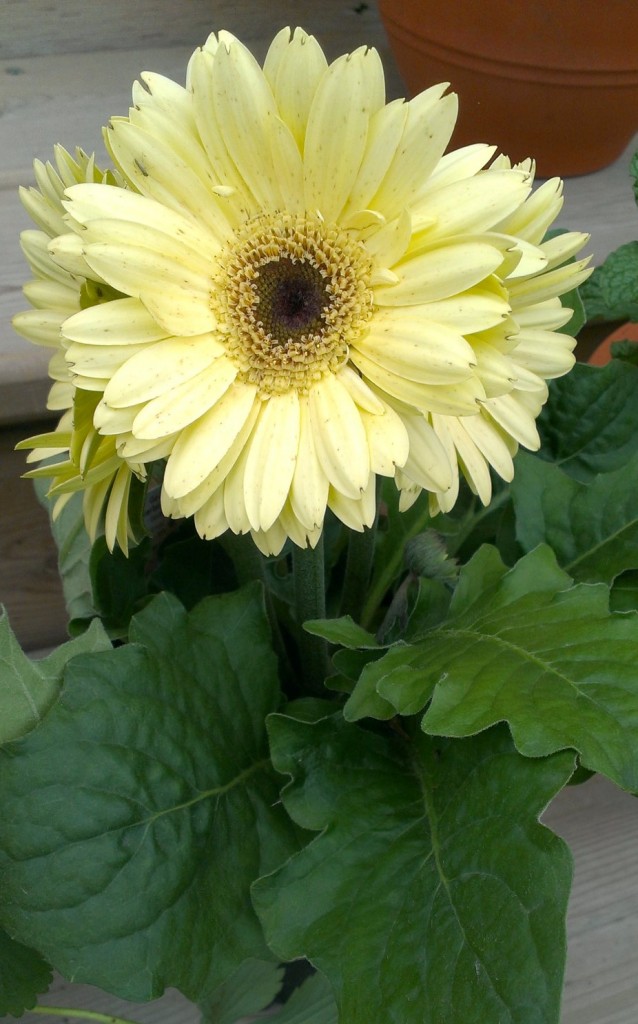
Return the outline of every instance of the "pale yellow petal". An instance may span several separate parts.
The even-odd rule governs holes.
[[[249,454],[249,443],[248,443],[226,477],[224,483],[224,509],[230,530],[237,534],[245,534],[251,532],[251,526],[246,507],[244,483],[246,466]]]
[[[111,300],[108,304],[100,304],[88,308],[77,313],[64,322],[64,336],[70,341],[94,346],[129,345],[145,344],[162,340],[168,336],[166,330],[158,325],[138,299],[132,298]]]
[[[178,502],[180,513],[185,516],[192,515],[214,497],[215,493],[224,489],[220,487],[244,448],[252,431],[258,415],[261,403],[254,401],[250,412],[241,428],[226,451],[202,483],[188,491]]]
[[[267,531],[262,531],[250,530],[251,536],[255,544],[261,553],[266,556],[277,555],[281,552],[287,538],[285,529],[279,520]]]
[[[381,366],[360,351],[353,348],[351,352],[351,360],[361,371],[364,377],[375,385],[384,393],[424,413],[433,412],[455,415],[465,415],[479,412],[477,402],[485,398],[485,392],[478,377],[474,375],[461,382],[439,386],[412,381]]]
[[[210,305],[211,279],[205,275],[193,271],[170,258],[132,245],[94,243],[87,246],[86,257],[90,267],[113,287],[141,300],[155,319],[169,332],[182,335],[201,334],[215,327],[215,320]]]
[[[195,515],[194,519],[195,527],[199,535],[205,540],[214,539],[222,535],[228,528],[228,523],[224,509],[224,495],[223,488],[219,487]]]
[[[263,209],[277,210],[281,195],[271,153],[271,125],[278,114],[273,96],[262,70],[248,49],[237,40],[230,37],[219,47],[214,57],[213,96],[217,120],[230,156],[244,182]]]
[[[271,128],[270,136],[272,147],[272,161],[280,192],[283,198],[283,205],[288,214],[303,215],[305,211],[303,161],[296,143],[290,131],[283,121],[278,118],[274,118]]]
[[[575,361],[573,351],[576,340],[570,336],[559,332],[544,329],[524,328],[517,337],[517,344],[514,356],[516,363],[545,379],[552,379],[563,375],[571,369]]]
[[[322,468],[333,487],[348,497],[358,498],[367,485],[370,472],[370,462],[367,441],[360,413],[345,387],[334,377],[329,375],[311,389],[309,395],[309,406],[317,454]]]
[[[477,494],[484,505],[488,504],[491,499],[492,491],[491,479],[487,462],[464,427],[464,421],[450,416],[448,420],[448,428],[457,452],[460,464],[464,474],[473,492]]]
[[[412,225],[410,215],[405,209],[400,216],[391,222],[384,224],[365,240],[365,250],[372,257],[374,266],[382,268],[394,266],[406,253],[412,234]]]
[[[68,316],[76,312],[79,306],[79,288],[76,282],[64,283],[47,279],[41,280],[37,279],[26,283],[23,288],[23,294],[33,307],[41,309],[59,310]]]
[[[102,434],[109,435],[126,434],[130,433],[136,415],[141,409],[143,405],[135,405],[120,409],[110,407],[103,399],[97,406],[94,415],[94,425]]]
[[[237,367],[232,361],[222,356],[195,376],[148,402],[136,417],[132,429],[133,434],[140,439],[159,439],[180,431],[210,410],[233,383],[237,375]]]
[[[370,455],[371,472],[386,476],[392,477],[397,467],[403,466],[408,458],[410,446],[409,437],[405,426],[401,418],[391,407],[386,404],[381,414],[371,414],[363,410],[360,414],[366,433]]]
[[[499,428],[497,424],[480,415],[479,417],[472,417],[464,418],[461,422],[464,429],[478,449],[503,480],[508,482],[512,480],[514,475],[514,465],[512,457],[516,450],[517,446],[515,442]]]
[[[217,182],[231,187],[234,191],[232,200],[223,204],[224,215],[231,223],[238,223],[238,216],[252,215],[258,211],[257,203],[230,156],[216,113],[214,95],[215,69],[215,55],[205,49],[194,53],[191,63],[191,84],[194,95],[194,111],[198,132]]]
[[[493,171],[489,170],[442,187],[428,194],[427,199],[413,209],[412,216],[415,232],[421,229],[420,218],[436,222],[426,230],[428,239],[449,237],[459,233],[482,232],[489,229],[522,204],[530,193],[531,182],[528,176],[519,171]]]
[[[181,433],[169,458],[164,478],[164,486],[169,496],[179,499],[203,482],[220,462],[235,440],[251,413],[256,398],[257,388],[253,385],[235,384],[210,411]]]
[[[418,310],[412,311],[413,307],[395,310],[381,310],[372,322],[369,330],[363,338],[357,340],[353,347],[392,372],[411,380],[431,384],[446,384],[461,381],[470,377],[476,364],[476,358],[472,347],[461,334],[447,327],[418,317]]]
[[[513,281],[509,289],[512,307],[515,311],[521,305],[531,305],[562,294],[576,287],[590,276],[593,268],[589,266],[590,257],[583,259],[555,269],[535,277],[518,281]]]
[[[555,236],[542,243],[541,247],[547,259],[547,268],[552,269],[560,265],[578,253],[588,242],[590,238],[589,234],[577,232],[566,232]]]
[[[108,548],[113,551],[116,541],[125,554],[128,550],[127,537],[127,508],[131,482],[131,472],[125,463],[117,472],[109,495],[105,518],[105,536]]]
[[[392,269],[399,279],[396,285],[376,288],[374,293],[375,301],[380,305],[399,305],[418,304],[441,300],[471,288],[496,270],[502,262],[504,256],[498,246],[489,242],[463,238],[431,246],[414,256],[408,256]]]
[[[269,530],[279,515],[288,496],[298,456],[300,427],[299,401],[296,390],[292,389],[286,393],[269,398],[263,403],[249,443],[249,449],[244,478],[244,498],[249,519],[253,530]]]
[[[351,397],[358,407],[372,414],[382,414],[385,408],[384,404],[363,380],[360,375],[353,370],[348,364],[339,369],[338,378],[341,383],[348,391]]]
[[[61,272],[80,278],[100,279],[99,274],[93,273],[85,258],[85,254],[82,240],[75,234],[69,233],[57,237],[48,244],[49,265],[57,265],[60,275],[59,279],[69,281]]]
[[[369,118],[380,105],[379,94],[383,84],[383,74],[376,51],[362,48],[352,54],[341,57],[331,65],[320,80],[313,99],[308,118],[304,154],[306,207],[311,211],[318,210],[328,222],[336,221],[347,202],[361,165],[366,145]]]
[[[271,86],[280,116],[289,128],[301,154],[304,149],[306,127],[311,104],[319,83],[328,66],[325,56],[316,39],[299,28],[295,29],[293,35],[287,27],[277,34],[268,51],[264,64],[264,73]]]
[[[497,424],[521,445],[530,450],[537,450],[540,446],[540,440],[536,426],[535,420],[543,405],[547,394],[546,390],[538,394],[527,392],[517,392],[487,400],[484,404],[484,409]]]
[[[350,191],[350,195],[342,215],[344,219],[356,211],[367,208],[377,193],[394,158],[403,135],[408,115],[409,105],[402,99],[394,101],[378,110],[371,116],[365,150],[359,171]]]
[[[376,498],[375,475],[371,474],[365,487],[357,499],[346,495],[336,488],[330,487],[328,499],[328,508],[349,528],[361,533],[366,528],[371,527],[374,521],[376,512]]]
[[[322,525],[325,514],[328,492],[328,479],[321,465],[317,452],[308,398],[304,396],[300,401],[300,428],[297,459],[290,490],[290,500],[293,512],[309,531]]]
[[[378,209],[389,219],[398,215],[405,206],[410,206],[415,200],[418,188],[429,176],[436,166],[449,142],[457,116],[458,102],[455,93],[443,96],[448,84],[443,82],[428,89],[409,102],[406,123],[392,162],[370,204],[374,208]]]
[[[145,402],[164,394],[166,390],[194,377],[217,359],[224,351],[223,347],[209,335],[195,338],[169,338],[152,345],[145,346],[144,350],[133,357],[114,375],[105,392],[105,402],[116,409]]]
[[[511,311],[507,298],[507,293],[498,283],[494,277],[487,282],[445,299],[424,304],[404,310],[407,316],[422,316],[425,320],[437,323],[462,335],[468,335],[491,328],[505,320]],[[393,311],[395,315],[404,314],[400,307],[395,307]]]
[[[180,250],[185,249],[203,258],[213,260],[219,251],[221,245],[215,235],[186,212],[178,212],[155,200],[128,190],[104,184],[83,184],[67,189],[68,200],[64,204],[70,215],[77,223],[90,228],[94,221],[100,222],[99,236],[107,240],[103,233],[107,228],[107,222],[114,221],[137,226],[140,230],[138,237],[140,241],[134,244],[154,246],[157,242],[157,232],[180,246]],[[143,238],[149,238],[149,243],[144,242]],[[161,244],[169,244],[163,238]],[[91,239],[91,232],[86,237]]]
[[[60,328],[66,317],[65,313],[54,310],[28,310],[15,315],[12,320],[12,324],[17,333],[33,343],[46,347],[57,348],[61,341],[61,333]]]
[[[454,480],[454,467],[456,463],[453,447],[448,436],[444,437],[447,444],[443,443],[439,435],[425,417],[412,415],[402,417],[409,439],[409,454],[404,467],[406,474],[421,487],[433,491],[445,492],[452,487]]]
[[[66,348],[65,355],[66,362],[71,372],[79,377],[98,379],[108,382],[114,373],[133,356],[145,349],[146,345],[127,345],[97,346],[72,343]]]
[[[196,219],[204,223],[217,239],[223,240],[229,236],[229,223],[224,211],[224,202],[214,193],[215,186],[219,184],[212,172],[209,180],[205,182],[193,171],[191,164],[178,155],[167,143],[124,119],[113,118],[105,134],[106,144],[115,162],[136,189],[143,195],[156,200],[177,212],[187,211]],[[194,136],[192,144],[195,153],[201,144]]]
[[[539,245],[543,240],[548,229],[555,219],[563,206],[563,184],[560,178],[552,178],[540,185],[529,198],[526,203],[502,221],[497,229],[506,233],[518,236],[533,244]]]
[[[478,143],[447,152],[443,155],[428,179],[424,181],[419,191],[417,198],[421,199],[430,192],[434,192],[443,186],[473,176],[482,170],[496,151],[496,146]]]

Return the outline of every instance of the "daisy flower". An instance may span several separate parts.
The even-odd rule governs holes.
[[[48,246],[59,267],[73,274],[84,268],[122,296],[75,313],[62,322],[66,360],[76,387],[96,395],[93,426],[126,464],[166,460],[162,498],[165,515],[193,517],[201,537],[250,532],[261,551],[277,553],[288,537],[299,546],[316,545],[328,509],[355,531],[374,522],[376,476],[394,477],[405,507],[425,488],[434,512],[454,506],[461,473],[485,504],[491,497],[490,468],[509,481],[517,446],[538,447],[535,419],[547,397],[547,379],[565,373],[573,363],[573,340],[559,331],[571,315],[558,298],[588,276],[587,259],[568,263],[587,238],[574,232],[543,240],[561,207],[561,182],[555,178],[533,192],[533,164],[512,166],[485,144],[445,154],[458,112],[456,97],[437,84],[412,100],[386,103],[383,72],[377,51],[363,47],[328,64],[318,42],[301,30],[277,34],[261,68],[241,42],[226,32],[211,36],[190,60],[185,88],[154,73],[141,76],[128,117],[113,118],[105,132],[108,151],[128,188],[85,182],[66,189],[67,231]]]
[[[91,537],[104,525],[108,544],[112,549],[117,542],[124,551],[132,534],[127,513],[133,469],[116,454],[114,438],[100,436],[93,425],[96,395],[76,388],[65,354],[65,343],[60,329],[64,321],[84,308],[109,301],[117,294],[104,282],[97,280],[87,266],[75,267],[73,273],[60,267],[52,258],[49,249],[50,241],[67,230],[62,202],[66,187],[82,182],[117,184],[113,174],[99,170],[93,157],[78,149],[73,157],[60,145],[54,151],[55,163],[34,161],[34,173],[37,187],[19,189],[24,208],[38,227],[21,232],[21,247],[35,277],[24,286],[23,292],[33,308],[17,314],[12,321],[16,331],[32,342],[50,349],[49,374],[53,381],[46,408],[63,414],[55,430],[23,441],[16,447],[31,450],[27,462],[44,462],[25,476],[51,478],[48,495],[55,499],[52,514],[55,519],[74,491],[83,491],[84,522]],[[134,471],[141,477],[145,472],[144,466],[138,464]]]

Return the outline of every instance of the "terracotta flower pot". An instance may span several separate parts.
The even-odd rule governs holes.
[[[599,366],[603,366],[607,364],[612,357],[611,349],[613,344],[619,341],[627,340],[635,342],[638,342],[638,322],[628,322],[619,326],[603,339],[590,355],[587,360],[590,365]]]
[[[638,127],[638,0],[439,0],[379,0],[380,11],[394,54],[409,91],[414,94],[436,81],[449,81],[460,98],[460,116],[453,142],[455,146],[481,141],[495,144],[515,161],[534,156],[540,176],[584,174],[599,169],[618,157]]]

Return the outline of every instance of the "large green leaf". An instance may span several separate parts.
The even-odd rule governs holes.
[[[618,360],[614,360],[602,369],[578,363],[569,374],[551,383],[549,400],[538,421],[542,442],[540,457],[558,463],[568,474],[585,482],[600,472],[607,473],[625,464],[636,452],[638,436],[638,404],[635,399],[638,388],[638,368]]]
[[[416,714],[432,700],[423,720],[423,729],[432,735],[469,736],[499,721],[509,722],[518,751],[535,758],[569,747],[578,750],[583,766],[604,774],[631,792],[638,788],[638,613],[611,614],[608,607],[609,591],[604,585],[572,585],[569,577],[557,566],[552,551],[543,546],[522,559],[508,571],[493,548],[482,548],[463,571],[446,622],[412,645],[398,645],[381,659],[365,667],[359,686],[365,691],[371,689],[403,715]],[[356,687],[345,712],[353,718],[369,713],[365,707],[349,712],[357,693]]]
[[[260,1012],[271,1004],[280,990],[283,976],[283,967],[268,961],[251,959],[245,961],[218,987],[200,1008],[202,1012],[202,1024],[235,1024],[240,1019]]]
[[[292,817],[305,828],[320,832],[313,842],[272,875],[256,882],[252,894],[271,946],[284,958],[306,956],[328,977],[336,994],[341,1024],[553,1024],[557,1023],[565,946],[564,919],[571,874],[570,856],[562,841],[538,824],[538,815],[571,774],[574,758],[566,753],[532,761],[519,756],[506,730],[500,727],[468,740],[434,740],[417,733],[411,741],[380,736],[333,716],[312,724],[281,715],[270,718],[271,745],[276,768],[294,778],[281,796]]]
[[[587,484],[579,483],[556,466],[522,452],[517,460],[516,474],[512,486],[512,494],[516,515],[516,536],[524,551],[530,551],[539,544],[546,543],[553,548],[559,563],[574,579],[583,582],[603,582],[611,584],[616,576],[626,570],[638,568],[638,455],[617,471],[599,475]]]
[[[46,991],[52,980],[52,970],[38,953],[11,939],[4,930],[0,928],[0,1017],[11,1015],[17,1017],[21,1016],[25,1010],[32,1009],[36,1003],[38,995]]]
[[[204,998],[247,958],[271,958],[249,900],[249,883],[282,862],[298,845],[297,833],[278,801],[276,777],[270,762],[264,718],[280,704],[277,671],[260,587],[256,585],[231,595],[208,598],[188,614],[174,597],[159,595],[131,623],[131,644],[106,653],[74,659],[66,673],[64,691],[38,730],[7,748],[0,767],[0,920],[15,937],[39,950],[63,973],[134,999],[153,999],[171,984],[196,1001]]]
[[[638,278],[638,242],[632,241],[619,247],[607,256],[604,263],[595,269],[592,275],[580,288],[588,320],[614,321],[619,320],[638,320],[638,290],[635,283]]]
[[[110,649],[111,644],[100,623],[95,621],[83,635],[62,645],[49,655],[39,660],[32,660],[24,654],[10,626],[6,612],[0,607],[0,744],[19,738],[37,726],[55,702],[59,694],[64,670],[68,661],[79,654]]]

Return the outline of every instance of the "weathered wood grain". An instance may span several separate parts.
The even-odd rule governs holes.
[[[19,440],[42,429],[42,424],[29,423],[19,428],[0,430],[0,592],[0,602],[7,610],[11,625],[23,647],[28,650],[54,645],[67,638],[66,631],[66,615],[57,568],[57,553],[51,538],[47,513],[37,502],[31,481],[19,479],[25,470],[25,453],[12,450]]]

